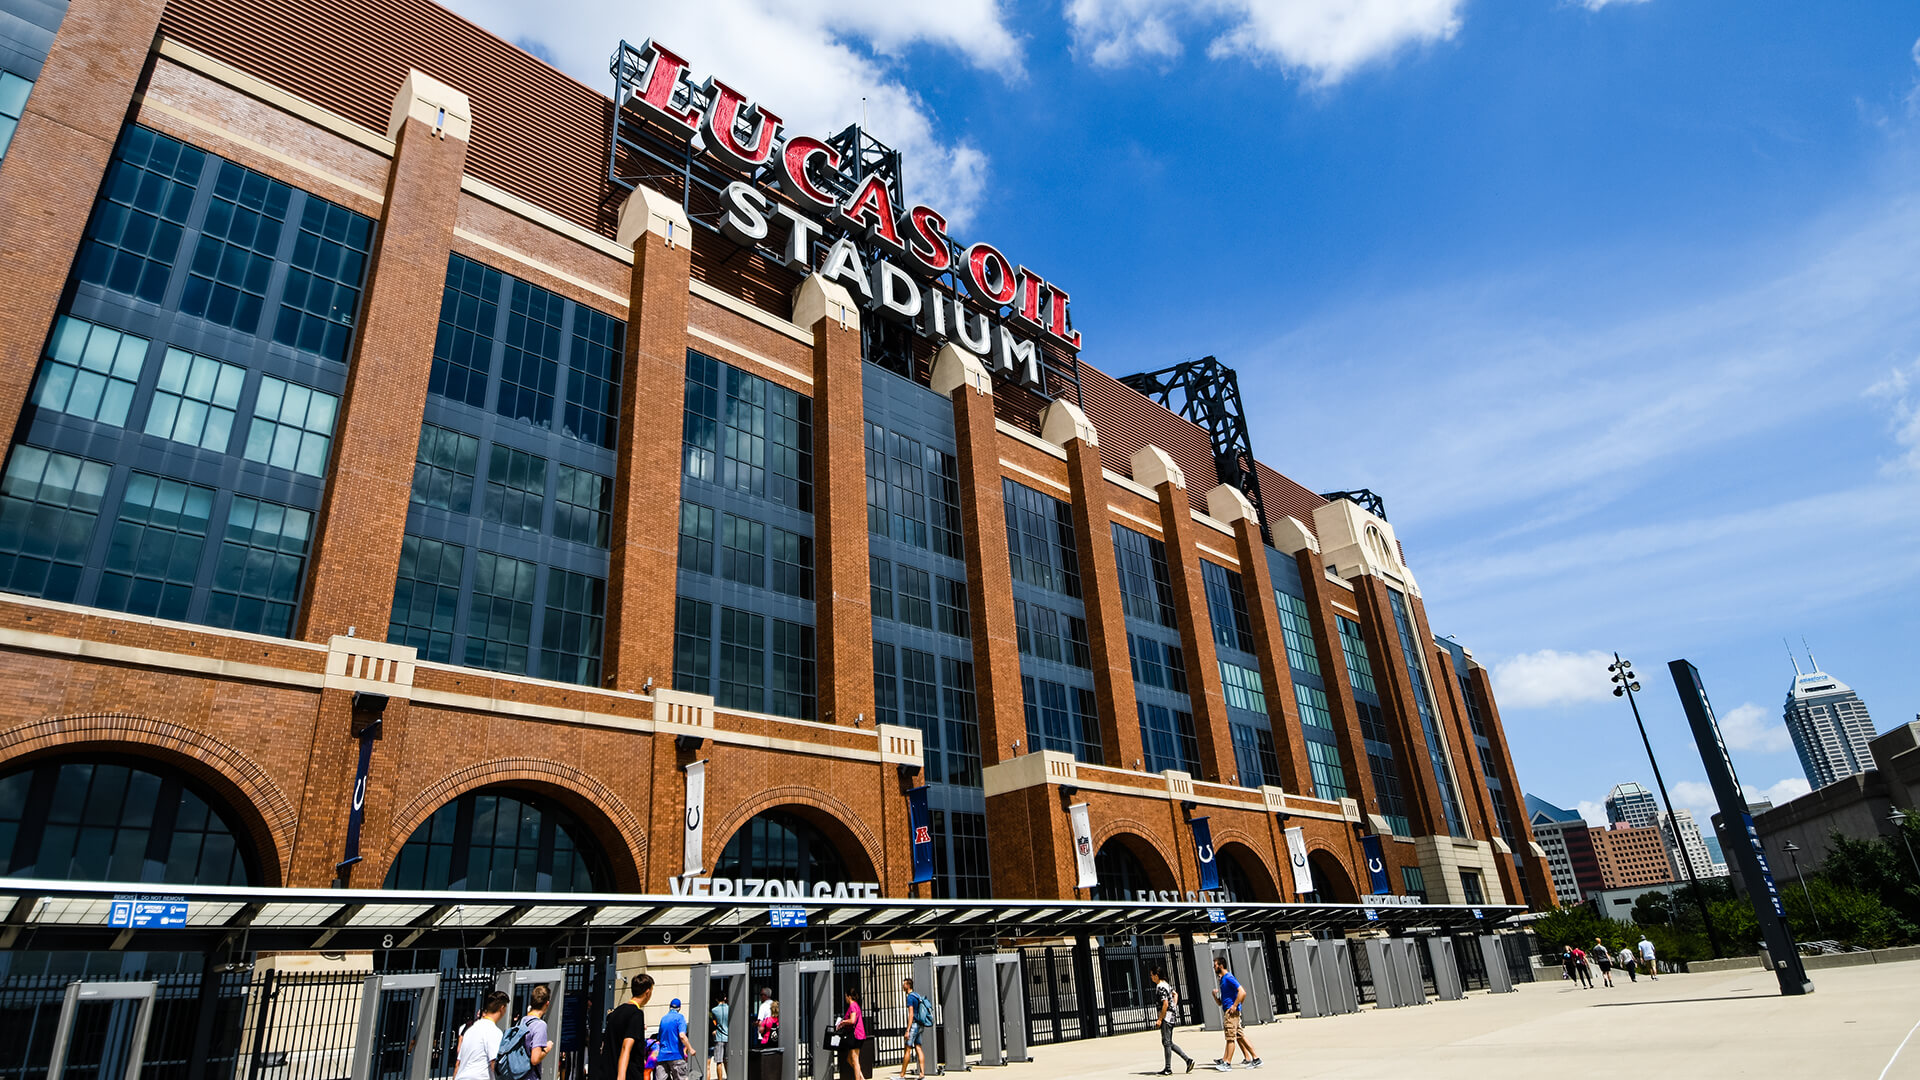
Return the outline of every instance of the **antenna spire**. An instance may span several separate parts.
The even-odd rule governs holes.
[[[1803,635],[1803,646],[1808,653],[1810,662],[1816,672],[1820,670],[1817,660],[1812,653],[1811,649]]]
[[[1788,650],[1790,661],[1793,665],[1797,678],[1803,674],[1798,664],[1796,655],[1792,653],[1790,644],[1783,635],[1783,644]]]

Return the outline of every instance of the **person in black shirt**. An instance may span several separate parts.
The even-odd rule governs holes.
[[[642,1007],[649,1001],[655,982],[650,975],[643,973],[634,976],[630,985],[631,999],[610,1012],[606,1018],[594,1072],[595,1080],[644,1080],[647,1057],[646,1023]]]

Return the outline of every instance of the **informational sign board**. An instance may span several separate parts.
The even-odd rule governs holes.
[[[1207,914],[1210,921],[1214,923],[1223,923],[1227,922],[1227,917],[1224,909],[1218,908],[1208,908]]]
[[[806,908],[795,908],[777,907],[770,909],[770,926],[776,928],[803,928],[808,925]]]
[[[109,927],[134,929],[165,929],[184,928],[187,924],[190,906],[186,900],[176,897],[116,897],[110,906],[108,921]]]

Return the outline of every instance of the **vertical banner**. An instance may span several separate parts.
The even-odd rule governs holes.
[[[1314,892],[1314,885],[1308,863],[1308,854],[1302,827],[1289,827],[1285,832],[1292,872],[1293,883],[1296,894],[1310,894]]]
[[[934,852],[931,834],[927,787],[923,785],[907,791],[912,848],[913,883],[932,882],[934,874]]]
[[[1097,886],[1098,882],[1087,804],[1081,803],[1069,806],[1071,827],[1077,871],[1077,888],[1090,888]]]
[[[372,752],[378,729],[376,725],[359,737],[360,749],[355,782],[352,791],[343,859],[337,864],[336,871],[343,871],[361,861],[360,848],[360,835],[362,828]]]
[[[1371,882],[1372,893],[1376,895],[1390,894],[1392,890],[1385,865],[1383,846],[1380,838],[1376,835],[1367,835],[1362,838],[1363,849]]]
[[[1200,890],[1213,891],[1220,889],[1220,882],[1215,850],[1211,838],[1210,825],[1208,817],[1198,817],[1190,820],[1198,860]]]
[[[688,764],[686,768],[685,826],[683,874],[689,877],[703,874],[704,817],[705,759]]]

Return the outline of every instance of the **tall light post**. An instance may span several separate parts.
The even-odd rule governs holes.
[[[1824,938],[1824,930],[1810,896],[1810,890],[1798,866],[1797,859],[1798,846],[1789,841],[1784,844],[1783,849],[1789,856],[1795,875],[1802,887],[1804,898],[1807,904],[1808,910],[1816,926],[1817,933]]]
[[[1613,664],[1609,665],[1614,696],[1626,698],[1630,705],[1653,772],[1662,802],[1666,804],[1668,821],[1676,841],[1681,840],[1673,809],[1634,695],[1641,688],[1630,662],[1622,658],[1615,652]],[[1702,916],[1713,958],[1720,958],[1722,954],[1716,931],[1684,841],[1678,844],[1691,892]],[[1667,840],[1663,830],[1663,843]]]
[[[1896,807],[1890,813],[1888,820],[1894,827],[1896,831],[1901,837],[1904,846],[1914,867],[1917,879],[1920,879],[1920,859],[1916,859],[1913,849],[1904,829],[1904,824],[1908,816],[1905,812]]]

